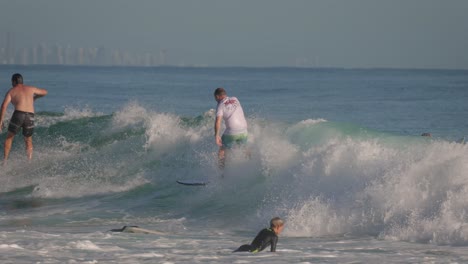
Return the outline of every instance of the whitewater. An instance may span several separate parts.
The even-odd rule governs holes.
[[[464,141],[468,128],[468,71],[416,70],[375,70],[255,68],[137,68],[34,66],[3,66],[0,80],[6,93],[12,73],[23,73],[25,83],[48,89],[49,95],[36,101],[36,120],[33,161],[27,161],[21,136],[15,138],[9,161],[0,171],[0,263],[447,263],[464,263],[468,261],[468,146]],[[246,113],[249,127],[249,156],[241,149],[234,149],[229,155],[225,171],[219,171],[213,131],[215,103],[212,92],[219,86],[225,87],[229,94],[238,97]],[[232,253],[239,245],[251,242],[255,235],[276,215],[286,220],[286,226],[279,239],[276,253],[264,251],[258,254]],[[146,229],[161,231],[164,235],[108,232],[126,225],[136,225]],[[190,187],[177,184],[175,180],[200,180],[209,181],[207,186]],[[421,137],[422,132],[430,132],[433,137]],[[11,107],[5,117],[11,117]]]

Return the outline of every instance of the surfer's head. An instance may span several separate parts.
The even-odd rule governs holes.
[[[219,102],[226,97],[226,92],[224,88],[221,87],[217,88],[214,92],[214,96],[216,101]]]
[[[23,78],[21,74],[17,73],[15,73],[14,75],[13,73],[11,80],[13,87],[18,85],[19,84],[23,84]]]
[[[275,217],[270,220],[270,227],[277,235],[281,233],[284,227],[284,221],[279,217]]]

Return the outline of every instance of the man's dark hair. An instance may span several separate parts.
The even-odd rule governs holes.
[[[14,86],[15,86],[19,84],[23,84],[23,78],[21,74],[17,73],[16,73],[14,74],[13,74],[11,79],[13,87]]]
[[[221,88],[217,88],[214,93],[215,96],[223,95],[227,94],[226,93],[225,89],[220,87]]]

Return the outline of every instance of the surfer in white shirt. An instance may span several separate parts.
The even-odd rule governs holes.
[[[225,150],[240,145],[246,144],[248,136],[247,125],[243,110],[239,101],[236,97],[228,97],[224,88],[217,88],[214,92],[214,98],[218,103],[216,111],[216,117],[214,129],[215,131],[215,139],[216,143],[219,147],[218,157],[219,167],[223,170],[225,163]],[[226,128],[222,136],[220,134],[222,120],[224,120]]]

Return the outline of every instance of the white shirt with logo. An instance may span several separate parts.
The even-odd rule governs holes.
[[[227,97],[218,103],[216,111],[216,117],[222,116],[225,123],[226,129],[223,134],[231,135],[235,135],[247,133],[247,123],[245,119],[243,110],[240,103],[236,97]]]

